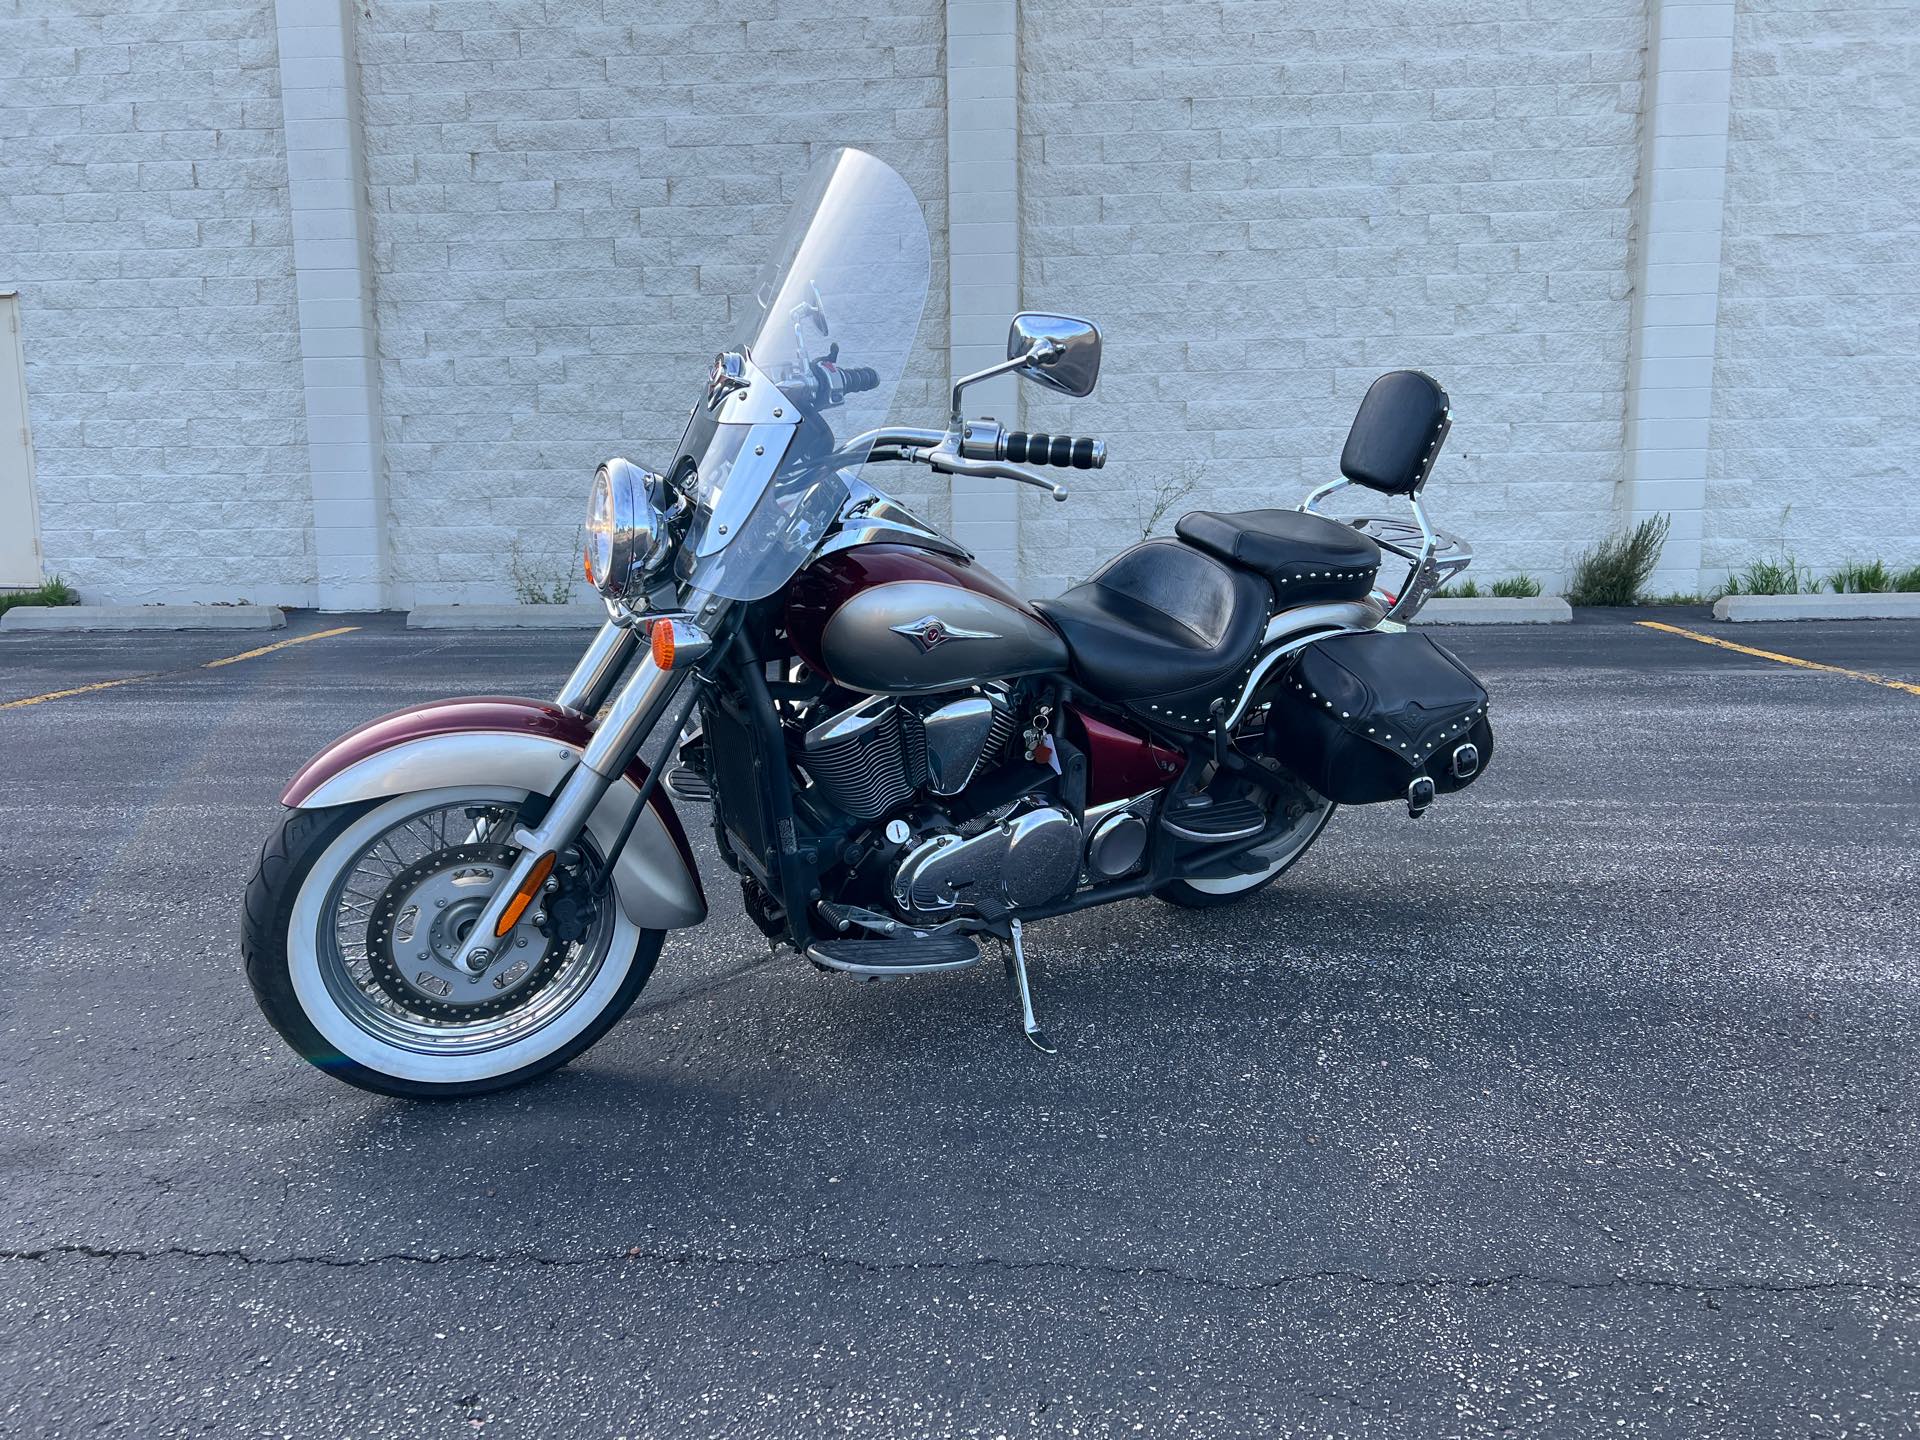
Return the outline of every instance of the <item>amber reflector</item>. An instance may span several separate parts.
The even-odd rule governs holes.
[[[664,619],[655,622],[651,628],[651,656],[655,665],[662,670],[672,670],[676,650],[672,621]]]
[[[540,857],[507,906],[495,928],[495,938],[504,937],[518,924],[528,906],[553,869],[556,858],[555,852],[548,852]]]

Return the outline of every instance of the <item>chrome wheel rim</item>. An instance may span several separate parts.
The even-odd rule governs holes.
[[[476,981],[450,963],[487,896],[505,879],[514,851],[503,843],[515,813],[511,804],[455,802],[427,806],[386,826],[349,857],[331,883],[316,935],[319,975],[333,1004],[356,1028],[387,1046],[437,1056],[475,1055],[513,1045],[558,1021],[587,992],[609,957],[614,930],[613,901],[605,899],[583,938],[567,943],[552,941],[535,925],[536,905],[505,938],[499,963]],[[597,854],[583,844],[578,865],[596,882],[603,871]]]

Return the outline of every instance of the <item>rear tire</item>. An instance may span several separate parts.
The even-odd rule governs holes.
[[[603,1037],[631,1006],[655,967],[665,932],[639,929],[616,910],[610,936],[590,980],[571,1002],[529,1033],[492,1051],[441,1054],[410,1049],[357,1026],[350,1007],[330,998],[323,935],[315,920],[339,885],[341,870],[369,835],[379,836],[423,804],[422,796],[404,796],[385,801],[286,814],[264,844],[246,894],[241,946],[248,981],[266,1018],[297,1054],[335,1078],[373,1093],[416,1099],[460,1098],[510,1089],[566,1064]],[[474,798],[498,802],[514,793],[489,791]]]
[[[1308,829],[1304,839],[1288,850],[1267,869],[1246,874],[1210,879],[1176,879],[1154,890],[1156,897],[1181,908],[1208,909],[1234,904],[1273,883],[1307,853],[1323,831],[1338,807],[1328,801],[1316,822]]]

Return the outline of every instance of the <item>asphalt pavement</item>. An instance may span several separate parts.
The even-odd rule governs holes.
[[[1920,1433],[1920,911],[1920,676],[1920,625],[1894,622],[1727,626],[1681,611],[1583,614],[1573,626],[1445,631],[1493,691],[1498,754],[1483,781],[1414,822],[1385,807],[1344,812],[1290,877],[1239,907],[1197,914],[1142,900],[1032,926],[1027,937],[1054,1059],[1026,1047],[998,965],[940,978],[867,985],[768,952],[691,813],[714,917],[674,936],[633,1014],[571,1068],[509,1096],[429,1106],[363,1095],[298,1062],[258,1016],[238,965],[239,895],[287,775],[336,732],[387,709],[458,692],[552,693],[585,636],[405,632],[392,617],[301,617],[277,634],[0,637],[0,1434],[23,1436],[1479,1436],[1903,1436]],[[1646,618],[1837,669],[1815,671],[1631,623]],[[152,677],[31,705],[8,703],[133,675]]]

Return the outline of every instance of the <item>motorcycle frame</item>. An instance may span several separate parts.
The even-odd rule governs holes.
[[[668,617],[635,614],[616,602],[556,697],[557,704],[584,717],[607,711],[575,765],[532,824],[515,829],[516,863],[475,924],[457,963],[477,974],[491,959],[488,936],[542,856],[570,844],[686,684],[724,683],[740,696],[760,754],[780,779],[762,776],[765,832],[777,838],[771,862],[754,864],[784,912],[786,939],[801,951],[821,936],[810,923],[813,904],[821,899],[819,854],[803,850],[779,714],[759,656],[738,654],[744,606],[716,597],[690,597],[698,608]],[[1216,701],[1214,725],[1204,737],[1178,735],[1119,712],[1060,673],[1045,679],[1097,717],[1114,719],[1169,743],[1187,758],[1181,772],[1160,789],[1151,817],[1148,864],[1138,876],[1085,887],[1052,904],[1021,911],[1021,920],[1045,918],[1140,895],[1259,847],[1267,833],[1186,852],[1161,823],[1166,800],[1208,761],[1264,789],[1279,789],[1279,782],[1234,743],[1232,735],[1258,693],[1302,647],[1328,635],[1363,630],[1411,617],[1443,580],[1467,566],[1472,554],[1453,536],[1434,530],[1417,495],[1408,497],[1415,525],[1376,516],[1351,522],[1410,563],[1409,579],[1397,596],[1380,595],[1364,617],[1349,603],[1312,608],[1326,613],[1276,618],[1239,694]],[[945,473],[990,474],[1066,494],[1023,466],[964,457],[961,433],[887,428],[857,438],[870,461],[917,461]],[[823,542],[819,554],[885,539],[935,550],[960,549],[874,486],[855,478],[837,530]],[[686,666],[663,670],[639,644],[640,628],[663,618],[691,620],[713,643],[710,652]],[[715,784],[715,837],[735,870],[741,857],[728,839]],[[951,922],[957,928],[1003,934],[1010,917]],[[1349,483],[1343,479],[1314,489],[1299,506],[1304,512]],[[633,811],[636,819],[663,772],[655,768]],[[1417,551],[1397,543],[1419,535]],[[1084,821],[1084,789],[1074,815]]]
[[[797,804],[782,722],[766,667],[782,658],[758,655],[745,642],[745,627],[736,623],[697,669],[694,683],[738,697],[736,718],[749,728],[762,784],[757,787],[763,834],[773,839],[769,854],[745,856],[726,823],[724,806],[743,802],[722,795],[723,780],[711,775],[714,834],[729,867],[763,885],[783,911],[782,939],[798,951],[834,935],[813,923],[813,906],[824,898],[820,880],[831,863],[824,853],[842,841],[831,828],[817,829]],[[1208,764],[1219,766],[1255,785],[1285,793],[1283,783],[1216,730],[1194,737],[1167,731],[1118,710],[1064,674],[1035,678],[1088,715],[1135,730],[1145,730],[1154,742],[1181,755],[1183,763],[1161,786],[1133,800],[1153,795],[1146,862],[1138,874],[1082,888],[1054,903],[1021,910],[1021,921],[1048,918],[1148,894],[1181,877],[1209,871],[1272,840],[1272,830],[1199,848],[1178,838],[1160,823],[1168,803]],[[591,670],[596,682],[579,693],[584,703],[602,699],[617,675],[602,664],[600,652],[618,643],[602,631],[577,669]],[[1004,935],[1012,916],[958,917],[935,928]],[[1363,627],[1329,623],[1274,649],[1289,654],[1314,639]],[[1085,757],[1064,735],[1055,734],[1066,770]],[[1063,802],[1084,823],[1084,777],[1081,796],[1062,795]]]

